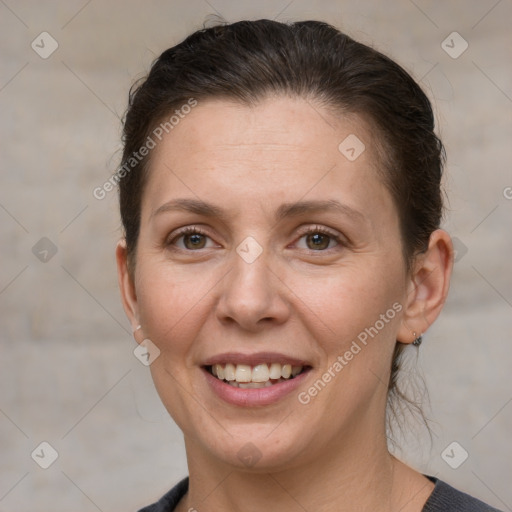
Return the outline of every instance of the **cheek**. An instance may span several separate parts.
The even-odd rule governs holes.
[[[191,272],[185,273],[154,258],[142,262],[140,257],[138,269],[137,296],[141,325],[143,325],[145,337],[150,339],[160,350],[160,354],[149,367],[157,391],[163,404],[180,428],[185,431],[190,428],[189,419],[193,414],[190,397],[193,396],[197,399],[191,401],[193,406],[201,395],[193,390],[195,383],[189,371],[193,366],[190,355],[195,341],[198,338],[202,323],[201,319],[208,306],[208,292],[214,284]],[[203,417],[195,421],[205,421]]]
[[[348,264],[328,274],[318,276],[306,282],[298,276],[292,289],[302,290],[299,295],[306,307],[304,311],[310,310],[308,317],[318,326],[315,330],[319,333],[328,332],[328,337],[323,337],[326,351],[330,353],[343,349],[345,345],[358,337],[362,333],[361,339],[366,331],[377,324],[379,335],[393,337],[393,333],[398,327],[401,304],[405,284],[396,269],[379,265],[367,257],[365,265]]]
[[[325,355],[318,384],[306,390],[307,395],[314,398],[317,408],[328,410],[325,414],[331,417],[333,424],[338,424],[342,416],[350,417],[372,405],[385,403],[392,356],[401,319],[404,283],[400,272],[373,266],[369,261],[367,266],[341,270],[335,277],[320,282],[309,305],[316,315],[309,314],[312,323],[309,328]],[[317,390],[325,387],[327,392]]]
[[[213,284],[196,278],[190,273],[185,276],[168,265],[162,264],[154,261],[141,265],[137,287],[137,298],[140,315],[140,321],[144,328],[144,334],[156,344],[164,355],[169,356],[183,354],[191,343],[200,327],[200,323],[197,319],[207,299],[207,293]]]

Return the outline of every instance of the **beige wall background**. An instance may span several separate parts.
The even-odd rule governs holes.
[[[120,116],[124,113],[129,85],[147,71],[153,58],[201,26],[208,15],[218,13],[228,20],[271,18],[280,20],[323,19],[400,61],[430,93],[449,156],[445,177],[450,209],[445,225],[454,237],[458,253],[450,296],[441,318],[427,334],[414,367],[423,373],[430,393],[433,442],[414,431],[402,443],[401,457],[421,470],[441,478],[503,510],[512,510],[511,466],[512,396],[511,376],[512,308],[512,145],[511,0],[410,1],[346,0],[229,1],[225,0],[117,1],[82,0],[45,2],[4,0],[0,2],[0,104],[1,108],[0,267],[0,512],[135,510],[160,496],[187,473],[182,435],[158,400],[147,369],[133,355],[135,344],[119,301],[113,250],[120,234],[115,191],[98,201],[92,194],[115,170],[119,157]]]

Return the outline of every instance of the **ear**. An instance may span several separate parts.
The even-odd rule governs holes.
[[[411,343],[417,337],[426,332],[438,316],[447,298],[453,265],[454,252],[452,242],[448,233],[442,229],[438,229],[431,234],[427,251],[418,255],[409,281],[407,298],[401,325],[396,339],[403,343]]]
[[[128,262],[126,244],[125,239],[121,239],[118,243],[116,249],[116,256],[118,276],[118,281],[120,289],[122,302],[125,312],[132,326],[132,331],[136,331],[139,326],[139,317],[135,285],[128,269]]]

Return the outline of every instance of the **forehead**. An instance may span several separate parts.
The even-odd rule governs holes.
[[[194,149],[195,153],[214,149],[218,152],[236,150],[240,152],[257,151],[263,145],[265,153],[274,151],[283,154],[287,148],[292,152],[331,153],[339,157],[339,144],[348,136],[355,137],[366,142],[366,149],[373,154],[368,125],[361,116],[351,115],[335,115],[313,100],[303,98],[280,96],[268,96],[254,105],[248,105],[230,100],[213,98],[199,101],[197,106],[188,114],[181,117],[180,123],[172,128],[162,142],[153,153],[152,158],[157,158],[165,151],[171,137],[181,150]]]
[[[309,199],[317,199],[335,191],[345,203],[361,201],[370,194],[383,192],[377,171],[378,165],[377,153],[367,123],[358,116],[337,116],[309,100],[277,96],[268,98],[253,106],[220,99],[201,101],[170,130],[154,148],[150,156],[149,178],[143,200],[143,218],[171,196],[206,198],[215,196],[223,201],[238,202],[240,207],[277,201],[295,201],[307,194]]]

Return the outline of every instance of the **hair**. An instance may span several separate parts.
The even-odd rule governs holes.
[[[336,115],[355,115],[371,126],[373,143],[379,156],[379,171],[398,211],[405,268],[409,272],[416,256],[427,248],[431,233],[440,226],[443,213],[441,178],[445,157],[443,145],[434,132],[434,117],[430,101],[415,80],[399,65],[375,49],[356,41],[327,23],[316,21],[285,23],[263,19],[219,24],[196,31],[179,44],[163,52],[153,63],[148,75],[133,85],[129,95],[129,105],[124,119],[122,167],[131,162],[132,169],[119,180],[120,211],[125,237],[130,271],[134,272],[136,249],[140,226],[141,202],[149,170],[150,154],[132,161],[154,129],[176,109],[190,102],[216,98],[232,100],[250,106],[271,96],[280,95],[315,100]],[[393,355],[388,395],[388,404],[395,398],[408,399],[397,385],[404,345],[397,341]]]

